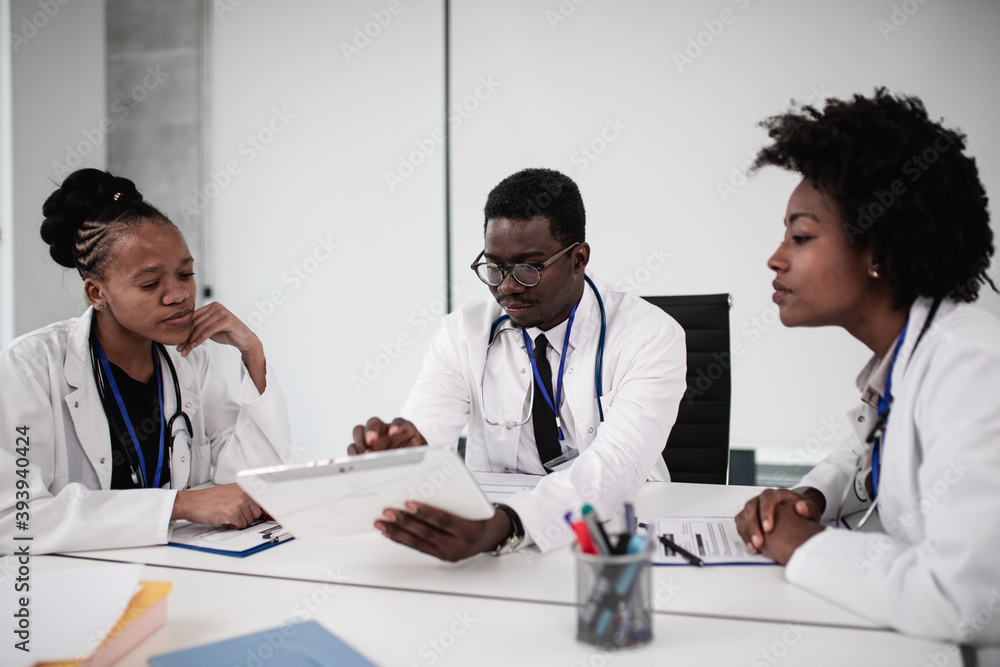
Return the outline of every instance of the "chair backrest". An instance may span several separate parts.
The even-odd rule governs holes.
[[[673,481],[726,484],[728,475],[731,396],[731,365],[729,313],[732,297],[728,294],[642,297],[672,316],[685,329],[687,348],[687,389],[679,405],[678,416],[662,453]]]

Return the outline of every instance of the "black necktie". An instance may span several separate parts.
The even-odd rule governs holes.
[[[536,381],[534,388],[534,400],[532,410],[532,421],[536,445],[543,466],[547,462],[561,455],[562,451],[558,439],[558,432],[555,416],[545,399],[540,386]],[[552,390],[552,371],[546,356],[548,342],[544,334],[540,334],[535,340],[534,346],[536,365],[538,372],[551,399],[554,404],[556,397]]]

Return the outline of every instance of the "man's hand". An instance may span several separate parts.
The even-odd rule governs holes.
[[[406,510],[386,509],[383,513],[384,519],[375,521],[375,527],[391,540],[446,561],[455,562],[483,552],[491,551],[511,533],[510,519],[504,511],[496,510],[492,518],[483,521],[467,520],[422,503],[410,501],[405,504]]]
[[[213,525],[224,525],[238,529],[245,528],[262,515],[263,511],[237,484],[233,483],[204,489],[179,491],[176,496],[170,520],[184,519],[195,523]]]
[[[766,540],[774,529],[775,523],[775,512],[781,505],[789,505],[799,516],[818,524],[825,506],[825,497],[816,489],[808,488],[798,492],[787,489],[768,489],[747,502],[743,510],[735,517],[738,532],[747,545],[750,552],[755,553],[764,549]]]
[[[353,432],[354,443],[348,446],[348,454],[353,455],[383,450],[426,445],[427,441],[416,428],[413,423],[401,418],[396,418],[388,425],[377,417],[371,417],[364,426],[358,425],[354,427]]]
[[[773,525],[761,549],[762,553],[782,565],[786,565],[796,549],[816,534],[825,530],[815,520],[803,517],[793,503],[781,503],[775,507],[772,515]]]

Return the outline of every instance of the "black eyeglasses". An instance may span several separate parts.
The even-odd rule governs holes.
[[[497,286],[501,284],[508,273],[520,284],[526,287],[533,287],[541,281],[541,271],[569,251],[581,243],[576,242],[563,249],[543,263],[521,263],[510,266],[502,266],[492,263],[478,261],[485,255],[485,250],[481,251],[471,266],[481,281],[490,286]]]

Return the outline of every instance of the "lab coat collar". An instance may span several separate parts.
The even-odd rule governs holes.
[[[93,377],[90,353],[90,332],[95,311],[93,307],[89,307],[83,315],[78,318],[71,330],[67,343],[67,352],[64,364],[64,376],[68,384],[75,388],[80,388],[87,379]]]
[[[535,326],[525,330],[535,347],[538,336],[544,333],[548,342],[549,347],[553,350],[558,357],[562,354],[562,347],[565,336],[568,323],[568,318],[548,331],[543,331]],[[567,351],[567,356],[574,349],[575,345],[572,339],[574,338],[571,330],[571,339],[568,344]],[[574,320],[574,327],[576,323]]]
[[[68,336],[64,372],[67,384],[75,389],[64,398],[70,411],[79,442],[95,470],[102,489],[110,489],[111,477],[110,467],[102,465],[102,459],[109,454],[110,428],[104,415],[92,366],[90,352],[90,332],[95,314],[91,306],[74,324]],[[179,354],[174,346],[164,346],[176,370],[186,413],[192,421],[202,405],[198,393],[194,391],[196,376],[194,366]],[[176,398],[169,371],[164,367],[164,413],[171,416],[176,409]]]
[[[585,284],[583,294],[578,304],[567,350],[567,357],[583,341],[588,340],[600,326],[600,313],[594,292],[589,285]],[[539,334],[544,333],[551,347],[556,350],[557,354],[561,355],[563,342],[569,318],[545,332],[535,326],[525,330],[533,342]]]
[[[890,353],[883,357],[873,355],[856,379],[856,385],[861,393],[862,401],[867,404],[876,407],[883,393],[892,357]],[[915,348],[918,339],[926,321],[933,301],[928,298],[919,298],[910,307],[906,336],[899,351],[896,366],[897,372],[904,373]],[[936,320],[944,311],[954,307],[950,302],[943,302],[935,316]],[[893,350],[899,339],[898,335],[888,349]],[[934,320],[925,336],[929,335],[934,325]]]
[[[68,385],[75,389],[65,396],[65,403],[70,412],[77,438],[83,451],[93,468],[101,489],[110,489],[112,473],[111,466],[105,464],[110,454],[110,428],[104,414],[92,368],[90,353],[90,331],[95,310],[91,307],[73,325],[68,336],[64,366],[64,376]]]

